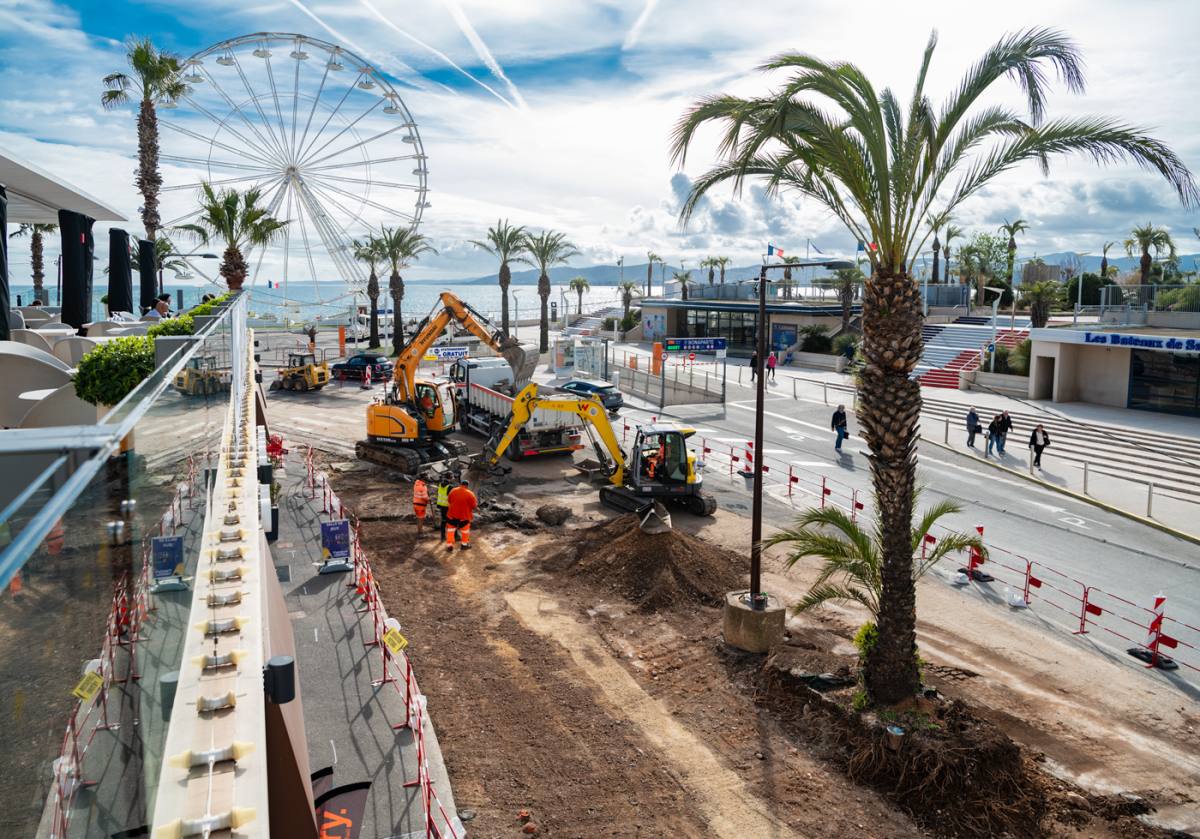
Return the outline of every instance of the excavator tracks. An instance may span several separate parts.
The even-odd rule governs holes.
[[[444,461],[456,460],[465,456],[468,452],[468,445],[460,440],[444,439],[428,442],[419,446],[407,446],[377,442],[372,440],[364,440],[356,442],[355,451],[358,458],[393,469],[403,474],[418,474],[425,466]]]

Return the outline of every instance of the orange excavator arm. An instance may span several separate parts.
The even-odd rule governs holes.
[[[406,343],[395,363],[393,380],[395,384],[397,401],[408,401],[414,399],[417,370],[422,359],[449,325],[455,322],[507,359],[514,370],[514,382],[529,378],[525,369],[529,361],[528,353],[513,339],[508,339],[483,316],[451,292],[441,292],[439,306],[421,322],[414,337]]]

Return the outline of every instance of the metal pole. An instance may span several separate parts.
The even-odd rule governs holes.
[[[661,412],[665,407],[665,386],[666,380],[665,357],[666,353],[662,353],[660,359],[660,402],[659,406]]]
[[[948,445],[949,429],[949,418],[944,418],[944,443]]]
[[[994,373],[996,350],[997,325],[996,321],[998,314],[998,310],[1000,303],[1000,296],[998,295],[996,300],[993,304],[991,351],[990,368],[990,372]]]
[[[752,516],[750,585],[751,607],[756,609],[766,607],[761,592],[762,514],[763,467],[765,393],[764,372],[767,342],[766,329],[767,271],[764,265],[760,272],[756,343],[757,347],[756,370],[757,385],[754,441],[757,458],[754,465],[752,497]]]
[[[823,381],[822,385],[823,393],[823,400],[826,407],[828,404],[827,383]]]
[[[1088,493],[1089,467],[1088,462],[1085,460],[1083,467],[1083,492],[1086,496]]]
[[[1152,518],[1152,504],[1154,489],[1154,483],[1149,481],[1148,488],[1146,514],[1147,518]]]
[[[1077,299],[1073,319],[1073,325],[1077,324],[1082,304],[1082,290],[1083,288],[1082,273],[1075,278],[1077,282]]]
[[[793,400],[797,399],[796,386],[796,380],[797,379],[793,378]]]
[[[721,394],[721,403],[724,405],[726,401],[727,375],[727,357],[722,359],[722,371]]]

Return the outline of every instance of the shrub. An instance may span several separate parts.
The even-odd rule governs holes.
[[[800,341],[800,349],[803,352],[828,354],[832,349],[833,345],[832,339],[826,334],[829,328],[819,325],[810,325],[799,328],[799,332],[802,337]]]
[[[147,330],[147,336],[153,338],[160,336],[169,336],[190,335],[194,334],[195,325],[193,315],[189,313],[185,313],[173,318],[167,319],[153,325]]]
[[[872,621],[867,621],[858,630],[852,640],[852,642],[858,651],[860,662],[864,662],[867,658],[870,652],[877,643],[879,635],[877,625]]]
[[[849,359],[853,359],[858,349],[859,343],[858,336],[848,333],[843,333],[834,338],[832,344],[833,354],[842,355]]]
[[[607,331],[611,331],[615,328],[617,321],[615,317],[605,317],[602,322],[602,330]]]
[[[154,341],[148,336],[130,336],[112,339],[89,352],[82,357],[76,370],[74,380],[76,394],[82,399],[94,405],[112,406],[117,404],[155,369]]]
[[[1008,366],[1011,372],[1016,375],[1029,376],[1030,358],[1032,344],[1030,339],[1026,339],[1010,352],[1008,358]]]
[[[631,310],[628,316],[622,318],[620,327],[623,332],[627,332],[633,329],[637,324],[639,320],[636,310]]]
[[[189,310],[189,314],[193,316],[204,316],[211,315],[214,309],[219,305],[227,300],[231,296],[232,292],[228,292],[204,303],[201,303]]]

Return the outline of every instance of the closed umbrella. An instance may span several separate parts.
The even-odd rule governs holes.
[[[110,228],[109,237],[108,308],[110,312],[133,312],[133,303],[131,265],[129,250],[129,236],[127,232],[118,228]]]

